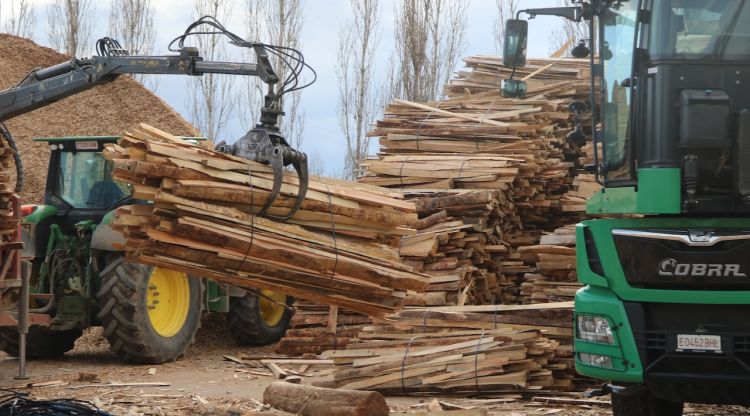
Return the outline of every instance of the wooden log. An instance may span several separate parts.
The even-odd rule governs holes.
[[[388,416],[390,411],[383,396],[378,392],[323,388],[304,385],[300,385],[283,382],[273,382],[265,389],[263,397],[264,403],[283,411],[303,416]]]

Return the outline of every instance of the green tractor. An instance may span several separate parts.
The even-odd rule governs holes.
[[[113,352],[127,361],[138,363],[162,363],[180,358],[193,341],[200,324],[203,311],[227,313],[229,329],[236,340],[242,345],[263,345],[271,343],[283,336],[291,317],[292,297],[269,291],[248,291],[166,269],[134,263],[126,259],[123,252],[124,239],[110,224],[117,207],[135,203],[128,186],[113,179],[113,165],[102,156],[104,144],[116,142],[117,137],[65,137],[36,139],[49,144],[51,152],[43,205],[25,205],[21,208],[24,261],[30,263],[30,327],[26,342],[28,357],[46,358],[59,356],[72,349],[85,328],[101,324]],[[0,349],[13,356],[19,355],[18,333],[14,327],[0,327]],[[0,299],[0,303],[11,303],[18,292],[9,292]]]

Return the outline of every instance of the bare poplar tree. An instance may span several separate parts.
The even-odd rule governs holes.
[[[154,20],[154,9],[151,0],[113,0],[109,17],[109,25],[112,34],[130,54],[141,55],[146,55],[153,52],[155,39]],[[151,90],[156,88],[155,78],[146,76],[142,74],[136,74],[132,76],[144,84],[147,78]]]
[[[188,109],[192,123],[205,135],[211,140],[220,141],[222,131],[232,114],[236,100],[232,90],[234,81],[230,76],[218,74],[206,74],[199,77],[190,77],[188,87]],[[197,46],[203,58],[208,61],[217,61],[226,60],[227,55],[226,44],[226,38],[218,34],[205,34],[188,37],[188,42],[194,42],[192,46]],[[213,16],[220,22],[227,22],[231,13],[231,3],[227,0],[195,0],[193,15],[194,20],[207,15]]]
[[[303,22],[303,4],[301,0],[245,0],[245,25],[248,39],[265,43],[299,49]],[[301,95],[299,90],[285,95],[284,100],[281,104],[285,114],[280,120],[281,130],[289,143],[292,147],[299,148],[303,140],[304,122],[304,116],[301,106]],[[243,113],[251,115],[252,120],[242,120],[246,127],[254,125],[259,119],[259,111],[263,101],[263,97],[266,92],[263,83],[256,79],[250,79],[247,83],[242,101]],[[284,65],[278,56],[271,56],[271,62],[279,78],[283,80],[289,74],[289,69]],[[252,50],[248,50],[251,59],[256,59]]]
[[[369,143],[367,131],[376,114],[378,106],[374,82],[375,74],[375,52],[379,40],[377,29],[379,22],[378,0],[349,0],[354,17],[339,31],[338,56],[336,67],[339,94],[338,105],[339,124],[347,144],[344,172],[344,178],[355,179],[357,166],[367,155]]]
[[[81,56],[92,49],[90,44],[92,25],[92,21],[94,10],[92,0],[54,0],[48,10],[48,31],[49,41],[53,48],[72,56]]]
[[[32,38],[36,21],[36,12],[30,0],[6,0],[6,12],[9,16],[6,20],[2,31],[21,37]]]
[[[583,21],[579,23],[566,19],[562,19],[563,24],[561,28],[553,30],[549,36],[549,51],[552,52],[559,50],[570,39],[574,40],[573,47],[581,40],[588,40],[590,36],[589,35],[588,25],[586,21]],[[558,0],[558,5],[565,7],[577,5],[570,0]],[[568,53],[569,55],[572,48],[569,48]]]
[[[395,35],[396,54],[393,60],[396,66],[394,72],[389,78],[388,99],[399,96],[414,101],[425,101],[434,100],[439,94],[444,83],[449,79],[465,48],[468,1],[436,0],[401,0],[400,7],[396,12]]]
[[[494,27],[495,47],[496,53],[502,54],[504,43],[506,21],[509,19],[515,19],[517,13],[520,9],[520,0],[496,0],[497,14],[498,18],[495,22]]]

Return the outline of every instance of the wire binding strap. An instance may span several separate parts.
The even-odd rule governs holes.
[[[493,316],[493,329],[497,329],[497,320],[498,306],[497,304],[493,305],[495,306]]]
[[[463,171],[466,163],[469,159],[464,159],[461,164],[459,171],[458,177],[456,178],[459,182],[462,178]]]
[[[416,336],[410,339],[408,344],[407,345],[404,356],[402,360],[401,371],[401,381],[402,393],[403,395],[407,395],[405,384],[404,375],[405,371],[406,359],[407,359],[410,348]]]
[[[403,171],[405,164],[409,159],[409,156],[406,156],[402,162],[400,167],[398,176],[399,176],[400,185],[403,189],[404,184],[403,181]]]
[[[495,97],[485,112],[479,120],[477,124],[478,128],[484,121],[490,110],[493,108],[496,101],[498,97]],[[479,141],[475,140],[475,146],[476,150],[480,152],[479,144],[478,146]],[[477,139],[476,135],[475,134],[475,139],[476,139]]]
[[[241,270],[245,263],[248,257],[253,246],[254,240],[254,222],[255,214],[253,210],[254,202],[254,187],[252,177],[252,169],[248,168],[248,172],[250,191],[251,191],[250,206],[251,223],[250,226],[250,242],[244,256],[242,261],[239,266],[234,273],[237,274]]]
[[[417,151],[420,151],[420,136],[422,127],[427,120],[431,117],[435,110],[439,109],[439,107],[442,102],[438,102],[437,106],[431,110],[428,114],[420,123],[417,130],[416,137],[415,136],[416,140]]]
[[[480,393],[480,389],[478,381],[478,357],[482,343],[485,332],[483,329],[477,344],[474,361],[475,367],[474,375],[475,387],[477,393]]]
[[[337,240],[336,227],[334,219],[332,200],[331,193],[328,184],[324,183],[328,195],[329,205],[329,211],[331,224],[332,236],[334,245],[334,249],[335,259],[334,266],[332,270],[330,280],[334,279],[337,270],[339,259],[337,244]]]

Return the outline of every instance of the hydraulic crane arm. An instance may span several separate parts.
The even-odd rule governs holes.
[[[29,112],[61,99],[114,80],[120,74],[171,74],[197,76],[208,74],[220,74],[256,76],[269,85],[269,94],[273,94],[273,85],[277,83],[278,79],[271,65],[265,50],[261,45],[255,48],[259,64],[248,63],[203,61],[196,48],[183,47],[178,55],[154,56],[98,56],[82,59],[75,59],[46,68],[33,71],[15,87],[0,92],[0,122]]]
[[[207,74],[219,74],[256,76],[268,86],[261,110],[259,124],[234,144],[217,146],[221,151],[270,165],[274,172],[274,183],[270,197],[259,213],[273,219],[284,221],[292,217],[301,205],[308,188],[307,156],[292,148],[279,132],[278,119],[283,114],[281,101],[284,94],[299,90],[311,85],[314,80],[302,86],[298,81],[301,72],[305,67],[316,73],[305,62],[302,53],[293,48],[247,41],[227,30],[211,16],[205,16],[190,25],[185,32],[170,43],[170,49],[178,54],[159,56],[132,56],[111,38],[103,38],[97,44],[98,56],[81,59],[76,58],[47,68],[34,70],[16,86],[0,92],[0,135],[4,136],[15,150],[15,143],[2,122],[99,85],[113,81],[118,76],[124,74],[170,74],[196,76]],[[185,38],[198,34],[212,34],[228,37],[232,45],[253,49],[258,63],[219,62],[204,61],[196,48],[184,45]],[[275,215],[268,213],[274,199],[280,194],[284,168],[291,165],[298,174],[299,185],[293,206],[285,215]],[[269,53],[275,55],[288,70],[283,80],[276,74],[269,58]],[[17,189],[20,193],[23,176],[21,160],[16,151]],[[176,42],[178,49],[171,49]]]

